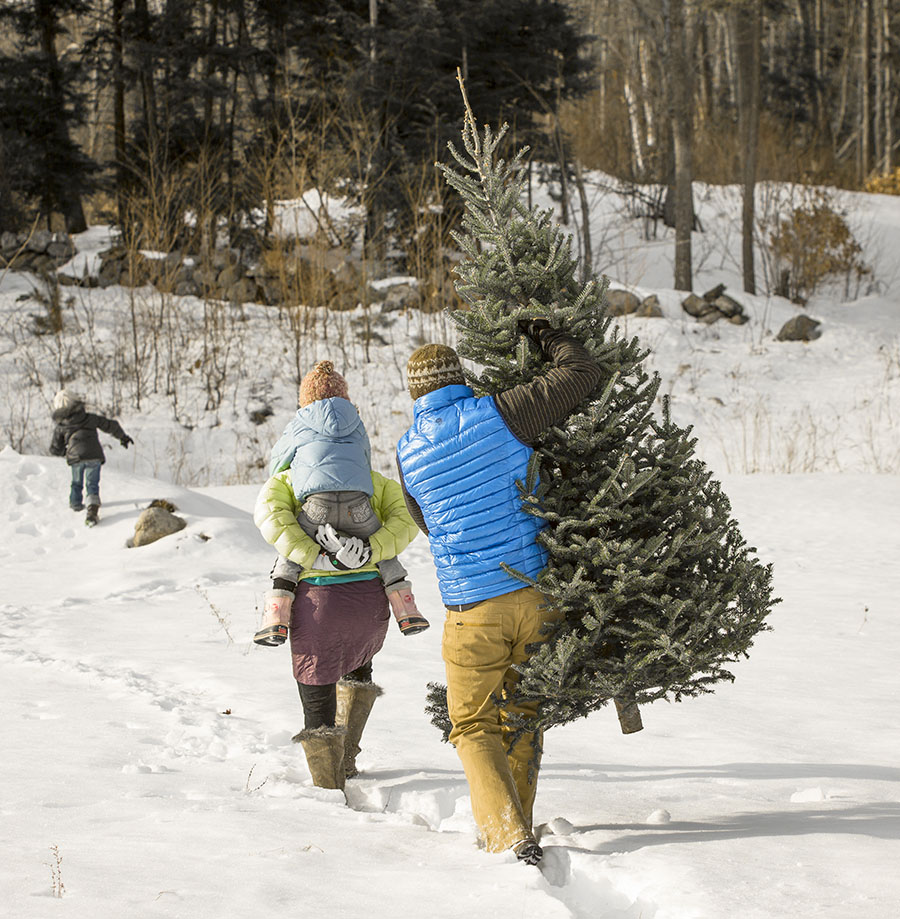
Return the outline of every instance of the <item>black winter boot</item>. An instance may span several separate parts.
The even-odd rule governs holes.
[[[541,860],[543,855],[543,851],[539,844],[533,839],[525,839],[513,846],[513,850],[518,860],[529,865],[537,865]]]

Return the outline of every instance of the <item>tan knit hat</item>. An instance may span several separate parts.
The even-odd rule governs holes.
[[[407,367],[408,377],[408,387],[411,397],[415,400],[430,392],[448,385],[459,384],[465,385],[466,381],[457,353],[448,346],[440,344],[429,344],[416,349],[409,359]]]
[[[339,374],[335,372],[332,361],[323,360],[316,363],[311,372],[304,377],[300,384],[298,401],[301,408],[317,401],[334,397],[349,398],[346,380]]]

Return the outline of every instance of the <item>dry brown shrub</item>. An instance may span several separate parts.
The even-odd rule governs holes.
[[[865,191],[872,193],[894,195],[900,195],[900,165],[890,173],[870,176],[865,185]]]
[[[856,239],[845,218],[834,209],[825,189],[810,188],[805,202],[793,209],[788,217],[775,217],[768,239],[770,250],[781,273],[787,270],[785,289],[778,291],[796,302],[805,302],[825,280],[844,277],[846,293],[852,280],[859,282],[872,271],[864,262],[861,245]]]

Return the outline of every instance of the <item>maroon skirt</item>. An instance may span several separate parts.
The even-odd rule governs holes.
[[[371,659],[382,648],[391,616],[382,580],[377,578],[330,585],[311,585],[302,581],[298,584],[291,617],[290,639],[294,677],[300,684],[319,685],[333,683]]]

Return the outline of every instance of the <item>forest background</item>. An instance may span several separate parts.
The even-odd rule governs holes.
[[[675,228],[675,288],[692,288],[691,229],[698,229],[691,192],[693,181],[743,185],[744,290],[756,292],[754,185],[767,180],[897,192],[897,119],[900,96],[900,2],[887,0],[525,0],[211,0],[188,4],[131,0],[4,0],[0,13],[0,230],[84,230],[88,224],[115,223],[126,246],[162,251],[186,250],[207,258],[216,245],[270,250],[274,204],[314,188],[355,201],[364,216],[352,239],[325,219],[318,228],[330,247],[362,245],[366,276],[379,277],[399,268],[421,279],[421,306],[441,307],[455,300],[446,270],[448,234],[458,219],[458,207],[431,167],[459,132],[462,114],[455,74],[460,67],[478,120],[510,124],[509,148],[530,147],[530,161],[557,181],[564,224],[576,208],[586,209],[582,170],[600,169],[632,194],[631,206],[647,219],[648,235],[661,222]],[[578,238],[586,274],[591,271],[591,240]],[[783,276],[770,282],[796,297],[802,291]],[[826,223],[832,215],[811,206],[811,219]]]
[[[607,2],[301,3],[0,0],[0,564],[8,586],[0,612],[1,693],[10,703],[0,886],[18,916],[44,917],[50,896],[73,916],[104,914],[248,916],[296,914],[297,870],[303,871],[306,910],[335,916],[436,914],[445,919],[488,909],[547,917],[825,916],[894,919],[897,901],[898,727],[882,713],[896,697],[900,378],[897,296],[900,206],[896,132],[899,2]],[[392,633],[377,666],[390,704],[375,710],[352,808],[316,794],[292,744],[298,702],[288,668],[251,641],[271,556],[250,519],[271,446],[296,408],[296,381],[320,357],[336,361],[365,420],[378,470],[389,474],[411,410],[403,369],[413,346],[452,337],[458,203],[433,167],[462,125],[456,68],[462,69],[479,123],[510,123],[508,153],[528,144],[529,200],[565,223],[583,272],[604,274],[643,309],[616,319],[625,336],[639,333],[678,425],[693,425],[704,462],[722,478],[743,530],[775,570],[779,614],[729,689],[677,706],[647,705],[644,731],[623,739],[610,712],[553,731],[538,797],[550,880],[476,852],[465,781],[454,754],[422,714],[425,684],[441,675],[440,628],[413,640]],[[108,444],[101,527],[74,526],[64,461],[47,459],[53,393],[67,385],[135,437],[131,450]],[[125,548],[143,506],[163,496],[189,521],[179,534],[142,549]],[[427,542],[418,539],[404,555],[423,609],[441,609]],[[688,313],[684,290],[729,287],[740,313]],[[784,341],[778,327],[803,317],[817,340]]]

